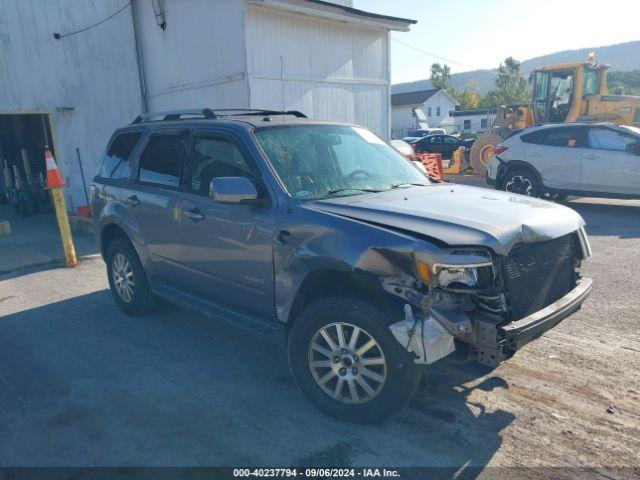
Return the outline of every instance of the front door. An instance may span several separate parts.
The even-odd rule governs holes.
[[[605,127],[591,127],[588,133],[588,144],[583,155],[583,176],[586,190],[595,192],[640,195],[640,157],[628,150],[630,145],[640,141],[640,136],[629,133],[616,129]]]
[[[231,305],[253,313],[271,316],[275,315],[273,281],[273,209],[267,201],[264,206],[216,203],[209,197],[209,185],[212,179],[218,177],[247,177],[255,184],[261,198],[268,199],[268,194],[252,161],[239,140],[230,134],[211,130],[196,132],[192,139],[190,149],[190,172],[187,178],[187,192],[182,198],[180,208],[181,240],[181,261],[188,279],[187,286],[195,292],[217,303]]]

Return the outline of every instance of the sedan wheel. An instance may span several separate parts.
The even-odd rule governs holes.
[[[337,401],[349,404],[358,404],[368,402],[377,396],[384,386],[387,378],[387,366],[384,354],[380,346],[368,332],[354,325],[347,323],[338,322],[324,326],[315,334],[310,344],[308,360],[313,377],[322,390]]]

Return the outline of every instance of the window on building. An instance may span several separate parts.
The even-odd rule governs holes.
[[[254,175],[244,157],[234,142],[229,139],[211,136],[195,137],[191,159],[192,164],[191,168],[192,172],[190,184],[192,189],[204,194],[208,194],[211,180],[220,177],[246,177],[252,179]]]
[[[463,129],[466,130],[470,130],[471,128],[471,120],[469,119],[467,119],[463,121]]]
[[[166,186],[179,187],[180,169],[184,151],[186,136],[180,133],[172,134],[155,134],[151,136],[140,156],[139,169],[139,180],[143,182]]]
[[[488,126],[488,121],[486,118],[482,118],[480,124],[481,129],[486,129]]]
[[[142,134],[141,132],[127,132],[118,134],[113,140],[102,160],[101,168],[99,176],[103,178],[120,179],[129,178],[131,174],[130,158],[133,151]]]
[[[428,115],[427,113],[428,117],[430,117],[432,116],[432,107],[428,107]]]
[[[438,106],[436,112],[436,116],[439,116],[437,117],[441,116],[441,108],[442,107]]]

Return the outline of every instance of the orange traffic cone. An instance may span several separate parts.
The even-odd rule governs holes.
[[[45,150],[45,156],[47,172],[47,183],[49,188],[60,188],[64,187],[64,182],[61,175],[54,158],[47,147]]]

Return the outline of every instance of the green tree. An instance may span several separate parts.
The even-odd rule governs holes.
[[[433,87],[438,89],[442,89],[449,92],[452,86],[451,83],[451,73],[450,68],[447,64],[433,63],[430,70],[431,75],[430,79]]]
[[[607,87],[608,93],[615,94],[636,95],[640,95],[640,70],[633,70],[631,71],[612,71],[607,73]]]
[[[478,91],[478,83],[475,78],[471,78],[467,83],[463,90],[452,89],[449,93],[460,103],[460,108],[464,110],[479,108],[481,97]]]
[[[486,94],[480,103],[483,107],[487,108],[496,107],[500,105],[527,104],[531,102],[531,96],[527,80],[520,74],[520,62],[516,60],[512,57],[508,57],[505,62],[500,64],[495,82],[495,88]]]

